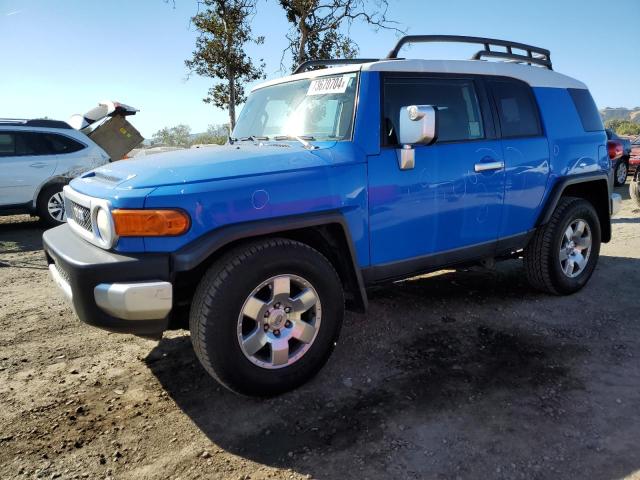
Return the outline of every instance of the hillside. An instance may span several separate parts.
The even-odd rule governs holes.
[[[618,108],[606,107],[600,111],[603,121],[605,122],[609,120],[617,119],[631,121],[636,123],[640,123],[640,106],[632,109],[626,108]]]

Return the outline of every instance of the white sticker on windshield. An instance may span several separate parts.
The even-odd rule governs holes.
[[[348,86],[351,75],[343,75],[345,76],[333,77],[326,77],[312,80],[309,86],[307,93],[308,96],[314,95],[335,94],[344,94]]]

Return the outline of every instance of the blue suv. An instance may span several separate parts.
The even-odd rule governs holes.
[[[166,329],[189,328],[195,352],[207,372],[235,392],[266,397],[297,387],[314,375],[325,363],[337,342],[345,309],[367,311],[367,287],[450,267],[522,257],[529,282],[536,288],[559,296],[576,292],[586,284],[596,267],[601,244],[611,239],[611,216],[621,199],[612,193],[606,134],[593,99],[584,83],[552,71],[549,51],[524,44],[484,38],[449,36],[411,36],[402,38],[385,60],[329,60],[306,62],[293,75],[255,86],[245,105],[227,146],[174,152],[105,165],[79,177],[65,188],[67,224],[44,232],[44,247],[52,276],[83,322],[112,331],[159,338]],[[411,60],[398,58],[399,49],[406,43],[435,41],[478,43],[482,49],[469,61]]]

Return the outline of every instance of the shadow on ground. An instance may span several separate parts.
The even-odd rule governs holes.
[[[613,191],[621,195],[623,201],[626,201],[631,199],[629,188],[629,182],[631,181],[631,177],[629,177],[627,181],[628,182],[623,185],[618,187],[614,187]]]
[[[42,250],[42,234],[45,230],[37,220],[26,215],[11,217],[0,217],[0,248],[0,254],[5,253],[16,253],[29,252],[37,250]]]
[[[611,220],[613,224],[624,223],[632,224],[636,224],[640,223],[640,216],[636,217],[616,217]]]
[[[577,368],[591,359],[591,350],[585,343],[589,321],[577,335],[569,326],[540,330],[530,324],[521,327],[495,317],[513,301],[535,311],[535,305],[549,301],[539,313],[563,316],[562,309],[568,298],[549,297],[530,291],[518,265],[495,272],[477,271],[453,272],[394,285],[371,294],[371,309],[367,316],[350,315],[347,319],[341,344],[319,376],[303,388],[274,399],[253,399],[236,396],[218,385],[201,367],[186,336],[163,340],[147,359],[148,366],[175,402],[214,443],[228,451],[263,464],[290,468],[325,479],[341,471],[343,478],[361,478],[363,470],[384,479],[391,462],[411,462],[415,478],[434,474],[433,462],[442,462],[440,471],[448,471],[448,462],[457,462],[474,472],[468,451],[452,446],[438,458],[410,460],[425,449],[439,448],[425,439],[439,424],[465,418],[446,437],[468,438],[472,449],[480,448],[485,468],[486,460],[525,466],[528,458],[557,454],[557,440],[570,452],[596,448],[579,437],[566,437],[566,431],[576,429],[593,418],[565,414],[579,404],[590,404],[590,392]],[[639,459],[631,457],[615,464],[605,463],[589,471],[591,478],[614,478],[628,473]],[[599,268],[628,267],[629,259],[604,257]],[[359,472],[351,469],[350,452],[363,462]],[[583,465],[564,462],[565,472],[581,472]],[[535,477],[553,476],[553,470]],[[526,445],[524,452],[516,445]]]

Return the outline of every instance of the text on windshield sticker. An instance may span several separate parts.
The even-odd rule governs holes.
[[[338,77],[329,77],[316,79],[311,82],[308,89],[307,94],[308,95],[340,94],[345,93],[351,76],[342,76]]]

